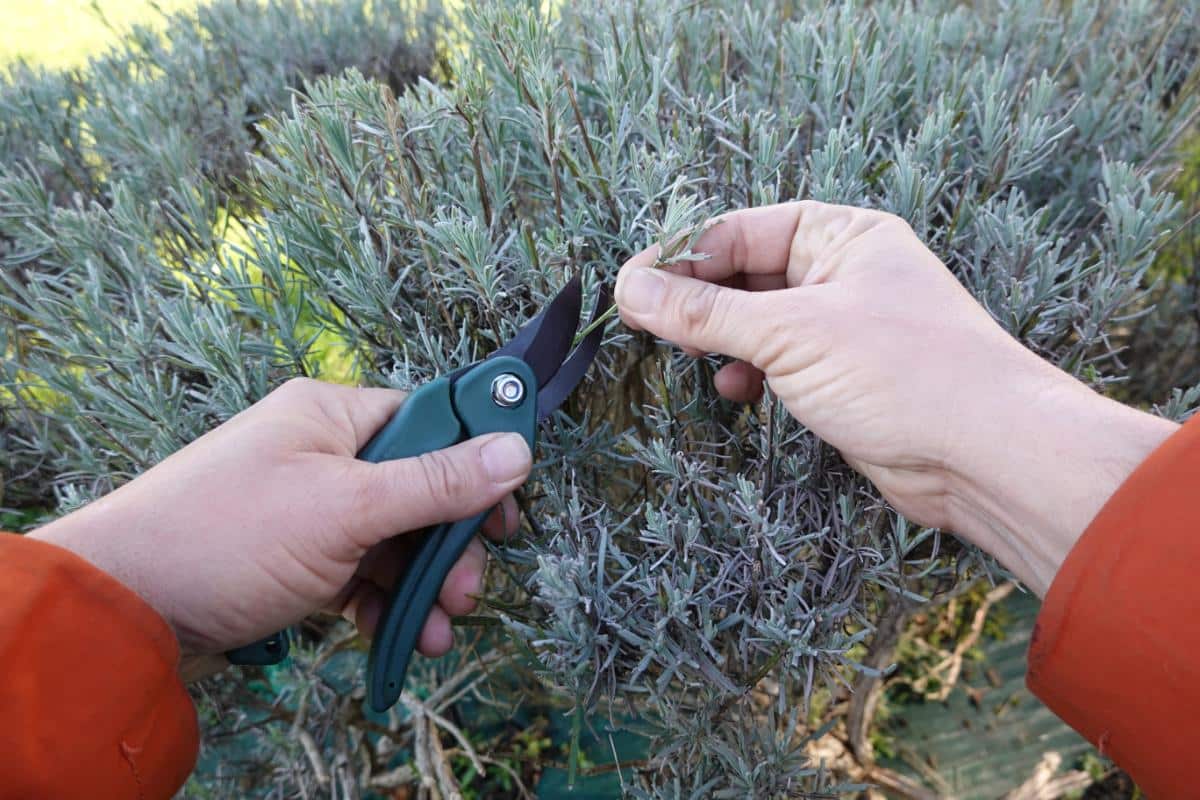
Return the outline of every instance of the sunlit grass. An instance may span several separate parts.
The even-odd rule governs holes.
[[[102,52],[117,41],[135,23],[160,25],[166,13],[195,6],[197,0],[0,0],[0,64],[20,59],[50,67],[70,67],[86,63],[88,57]]]

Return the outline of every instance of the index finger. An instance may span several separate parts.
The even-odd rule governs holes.
[[[705,232],[698,239],[694,251],[710,256],[705,260],[679,262],[668,267],[672,272],[710,282],[722,282],[743,275],[750,289],[781,288],[785,287],[790,254],[803,212],[804,202],[797,201],[788,203],[732,211],[712,220]],[[626,266],[654,267],[660,249],[653,245],[627,261]]]

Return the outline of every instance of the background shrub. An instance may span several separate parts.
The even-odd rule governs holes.
[[[546,14],[519,2],[490,2],[467,14],[441,76],[401,91],[381,65],[396,63],[370,15],[314,10],[308,20],[357,44],[255,83],[221,70],[219,36],[193,50],[138,46],[162,63],[191,58],[200,88],[238,101],[221,113],[165,90],[157,79],[102,94],[126,103],[72,101],[72,80],[17,76],[10,105],[0,192],[9,473],[46,481],[62,511],[124,481],[297,373],[409,387],[490,351],[577,271],[596,289],[638,248],[689,233],[722,209],[802,198],[871,206],[903,216],[1002,325],[1038,353],[1101,389],[1124,376],[1118,339],[1146,307],[1147,269],[1180,214],[1159,180],[1164,159],[1193,108],[1198,14],[1186,3],[1063,4],[1015,2],[833,4],[594,0]],[[626,792],[643,797],[765,797],[848,790],[805,755],[807,742],[850,713],[843,735],[861,751],[861,703],[891,655],[882,632],[924,597],[995,568],[975,553],[899,517],[829,448],[807,435],[769,395],[753,407],[725,403],[710,389],[714,359],[693,360],[614,325],[590,379],[542,430],[536,475],[523,495],[527,526],[519,540],[496,555],[484,613],[471,619],[468,656],[421,664],[405,702],[383,718],[362,712],[361,647],[339,623],[311,624],[290,666],[266,672],[267,683],[219,679],[202,696],[210,739],[194,794],[382,791],[415,779],[448,796],[489,770],[519,793],[522,771],[455,721],[465,702],[510,713],[549,702],[571,710],[574,730],[630,727],[646,737],[648,758],[621,775]],[[161,116],[154,138],[114,129],[112,145],[84,115],[110,113],[127,126]],[[395,18],[406,53],[433,53],[418,35],[425,16]],[[291,76],[335,72],[350,64],[360,69],[308,83],[286,111],[278,110]],[[268,12],[245,44],[280,41]],[[21,131],[66,128],[32,151]],[[104,86],[123,70],[100,62],[88,72]],[[404,56],[408,71],[428,71],[429,57]]]
[[[1194,130],[1178,149],[1178,165],[1169,185],[1181,204],[1183,220],[1161,249],[1152,274],[1158,281],[1149,294],[1146,310],[1129,328],[1124,338],[1128,350],[1121,359],[1127,368],[1127,383],[1120,388],[1119,397],[1143,403],[1159,403],[1168,391],[1177,390],[1162,410],[1165,415],[1181,419],[1191,411],[1200,399],[1200,135]]]
[[[78,70],[49,71],[17,63],[0,80],[0,250],[8,290],[44,318],[59,320],[47,330],[34,318],[27,336],[16,331],[25,322],[21,303],[6,305],[11,323],[3,334],[16,368],[29,348],[49,348],[62,369],[58,376],[19,374],[14,383],[37,396],[37,412],[16,427],[44,427],[44,416],[61,407],[67,426],[82,424],[78,410],[43,400],[117,385],[100,375],[86,387],[79,381],[94,364],[122,362],[121,350],[143,345],[111,342],[111,331],[149,341],[160,335],[152,298],[175,293],[192,269],[207,270],[204,261],[241,234],[241,222],[257,213],[257,199],[241,189],[250,155],[262,148],[257,123],[287,106],[303,79],[354,68],[397,89],[433,68],[442,17],[436,4],[272,1],[260,4],[223,0],[171,18],[164,31],[139,26],[117,47]],[[128,451],[121,466],[101,460],[85,470],[93,492],[105,490],[191,438],[215,419],[184,399],[189,382],[184,378],[174,408],[143,409],[132,428],[113,418],[105,442]],[[76,471],[70,462],[90,463],[89,447],[68,437],[34,443],[8,438],[10,503],[33,503],[27,493],[48,491],[58,475]],[[147,428],[181,426],[176,437],[159,429],[160,448],[142,452]],[[86,273],[92,273],[94,290],[82,302],[75,296]],[[89,415],[87,440],[106,426],[102,415]],[[64,460],[54,466],[43,461],[47,453],[58,451]],[[131,399],[108,398],[127,407],[143,393],[136,389]],[[69,319],[79,322],[65,331],[59,323]]]

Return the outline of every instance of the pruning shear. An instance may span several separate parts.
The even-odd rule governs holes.
[[[582,283],[577,273],[542,312],[521,328],[511,340],[485,358],[427,383],[408,397],[397,413],[374,436],[356,457],[371,462],[412,457],[449,446],[479,435],[497,432],[519,432],[533,450],[538,424],[556,410],[581,380],[598,352],[604,331],[599,322],[612,303],[607,293],[601,292],[581,341],[572,349],[582,310]],[[428,614],[451,567],[478,532],[489,511],[460,521],[438,525],[413,535],[422,540],[386,602],[370,650],[367,667],[367,699],[373,711],[386,712],[400,697],[409,662]],[[233,664],[274,665],[287,655],[290,643],[286,630],[226,654]]]

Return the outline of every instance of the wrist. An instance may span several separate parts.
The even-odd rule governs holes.
[[[953,530],[992,554],[1038,595],[1043,597],[1070,550],[1103,506],[1129,476],[1178,426],[1174,423],[1117,403],[1095,392],[1078,381],[1039,360],[1018,378],[1008,372],[1008,391],[999,394],[987,406],[987,419],[977,419],[977,430],[969,439],[971,447],[952,463],[947,512]]]
[[[30,537],[42,540],[69,550],[119,582],[136,594],[163,619],[179,640],[179,628],[161,592],[154,591],[145,566],[147,560],[141,556],[142,551],[133,541],[129,534],[137,529],[140,523],[136,515],[128,514],[119,496],[122,489],[94,501],[29,533]],[[189,654],[180,641],[184,656]]]

